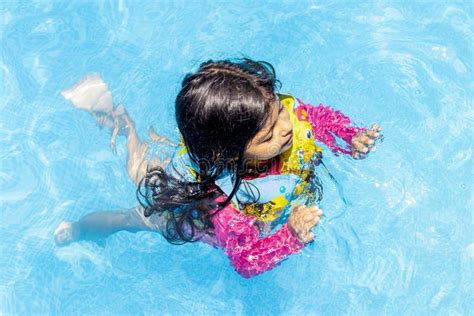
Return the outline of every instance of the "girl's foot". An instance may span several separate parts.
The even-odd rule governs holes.
[[[112,95],[106,84],[98,74],[89,74],[83,78],[74,86],[62,92],[63,97],[71,102],[74,107],[87,111],[95,118],[99,126],[102,128],[106,126],[111,129],[112,133],[112,141],[111,139],[112,148],[115,149],[115,138],[123,128],[122,125],[125,125],[123,117],[128,117],[128,115],[122,105],[114,109],[112,101]]]
[[[127,136],[131,128],[134,128],[133,123],[129,117],[124,107],[121,104],[114,109],[112,101],[112,95],[107,86],[100,76],[96,74],[89,74],[72,87],[62,92],[63,97],[70,101],[74,107],[87,111],[95,118],[100,128],[109,127],[112,133],[111,142],[112,150],[115,150],[115,143],[117,135],[122,135]]]
[[[79,232],[77,228],[74,224],[74,223],[67,221],[63,221],[65,222],[60,223],[58,227],[55,229],[54,234],[56,245],[61,246],[65,246],[73,242],[77,241],[79,236]]]

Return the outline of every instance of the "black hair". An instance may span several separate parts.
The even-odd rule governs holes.
[[[228,204],[239,188],[242,174],[245,169],[244,152],[252,138],[262,129],[266,122],[276,97],[276,91],[281,85],[277,79],[273,66],[267,62],[244,58],[233,60],[209,61],[202,63],[196,72],[187,74],[183,80],[175,103],[176,121],[191,160],[198,166],[197,182],[188,182],[182,179],[177,179],[168,174],[160,167],[148,170],[137,189],[137,196],[144,209],[145,217],[157,213],[165,217],[167,223],[162,233],[168,241],[176,244],[197,241],[207,233],[212,233],[211,217]],[[229,170],[234,177],[233,190],[224,202],[216,203],[215,199],[223,194],[213,183],[224,170]]]

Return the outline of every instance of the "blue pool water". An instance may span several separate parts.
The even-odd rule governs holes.
[[[419,314],[468,315],[474,310],[473,163],[473,7],[471,1],[377,1],[362,5],[354,1],[75,1],[2,1],[0,5],[1,70],[0,115],[0,315],[52,314],[110,315],[127,314],[231,314],[248,315]],[[317,229],[316,242],[275,269],[252,279],[244,279],[234,272],[222,252],[201,244],[173,246],[154,233],[120,233],[108,239],[104,246],[84,241],[61,249],[54,245],[52,231],[64,219],[75,220],[92,211],[123,209],[136,205],[135,190],[126,173],[124,139],[120,139],[116,155],[110,149],[110,132],[100,129],[87,113],[74,109],[59,93],[90,72],[100,73],[111,89],[115,103],[123,103],[136,122],[140,135],[145,137],[151,125],[160,133],[176,139],[172,105],[183,75],[204,60],[246,55],[272,62],[283,85],[282,92],[291,92],[307,102],[331,104],[361,124],[380,123],[386,139],[365,161],[354,161],[325,152],[325,163],[340,183],[339,188],[322,172],[325,194],[321,207],[328,215]]]

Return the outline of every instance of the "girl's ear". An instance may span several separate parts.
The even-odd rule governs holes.
[[[180,146],[184,146],[185,144],[184,139],[181,133],[179,133],[179,144]]]
[[[251,139],[250,139],[246,145],[244,150],[246,151],[247,150],[250,148],[253,142],[253,138]],[[245,152],[244,153],[245,155]]]

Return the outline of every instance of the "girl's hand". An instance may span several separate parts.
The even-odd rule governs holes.
[[[323,213],[321,209],[317,206],[312,207],[308,207],[301,205],[294,208],[288,219],[287,225],[291,232],[303,243],[307,243],[313,240],[314,234],[310,231],[319,221]]]
[[[383,136],[379,133],[381,129],[378,124],[373,124],[371,129],[360,132],[352,139],[352,157],[355,159],[361,159],[365,158],[370,151],[374,148],[376,140],[377,141]]]

